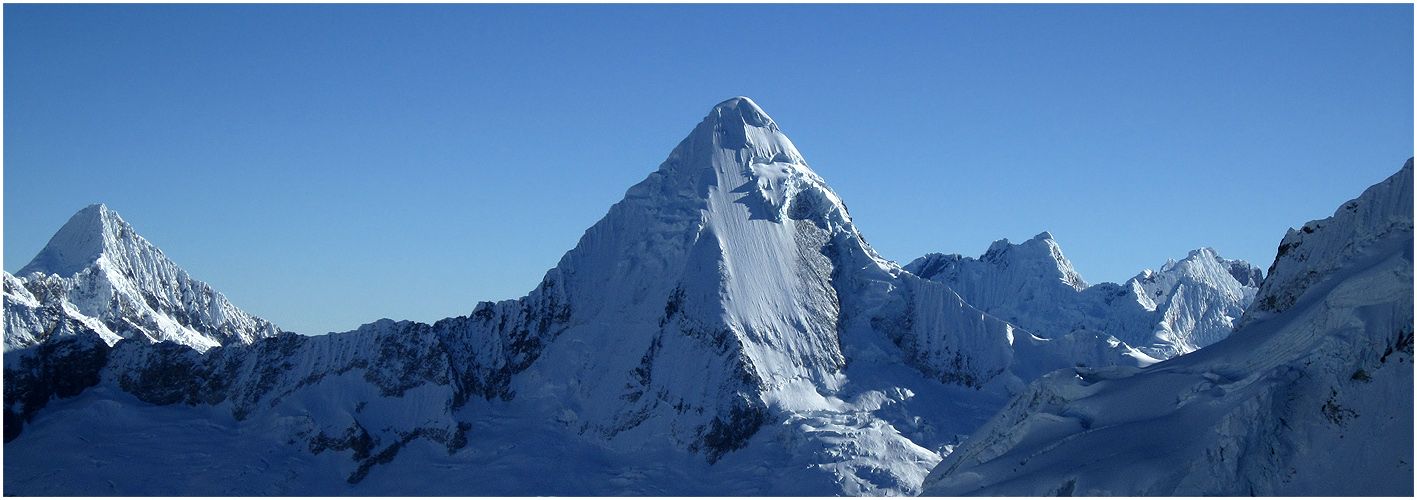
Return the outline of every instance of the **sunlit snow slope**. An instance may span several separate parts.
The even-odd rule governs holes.
[[[1145,368],[1071,369],[1053,373],[1033,383],[932,471],[925,484],[925,495],[1372,495],[1413,496],[1413,163],[1410,159],[1400,171],[1339,208],[1333,217],[1310,222],[1286,235],[1260,292],[1231,336],[1199,351]]]

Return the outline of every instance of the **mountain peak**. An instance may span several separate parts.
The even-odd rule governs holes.
[[[122,239],[141,239],[119,215],[99,202],[88,206],[76,213],[50,240],[44,249],[27,265],[18,272],[22,276],[37,272],[69,276],[79,272],[96,262],[103,254],[114,251]]]
[[[201,351],[219,345],[251,342],[258,338],[273,336],[281,332],[273,324],[240,310],[205,283],[193,279],[159,249],[143,238],[115,212],[100,204],[92,204],[77,212],[50,240],[31,262],[19,271],[16,281],[35,290],[38,285],[46,290],[33,306],[47,312],[33,312],[23,326],[7,327],[7,350],[11,344],[8,337],[17,332],[43,332],[54,329],[53,324],[33,319],[42,317],[67,317],[84,325],[110,345],[122,338],[144,337],[155,342],[170,340]],[[40,341],[50,334],[29,336]]]
[[[721,121],[739,121],[747,125],[757,127],[767,127],[776,128],[775,123],[757,104],[747,97],[738,96],[724,101],[716,105],[711,113],[710,117],[716,117]]]
[[[944,282],[954,287],[960,286],[960,282],[952,282],[936,276],[947,276],[964,268],[976,268],[970,273],[999,274],[1001,280],[1021,283],[1042,280],[1050,283],[1055,279],[1076,291],[1080,291],[1089,287],[1088,283],[1076,272],[1050,233],[1045,231],[1024,242],[1016,244],[1005,238],[994,241],[985,253],[978,258],[933,254],[917,259],[903,268],[925,279]],[[974,306],[989,309],[991,301],[976,297]],[[989,266],[987,270],[975,267],[981,265]],[[963,295],[969,295],[967,289]]]
[[[1188,252],[1188,257],[1195,257],[1199,256],[1205,258],[1218,259],[1219,257],[1218,253],[1212,247],[1200,247],[1202,248],[1195,249]]]
[[[745,97],[736,97],[722,102],[715,106],[698,126],[671,154],[666,167],[673,169],[675,164],[708,165],[723,155],[722,151],[729,151],[728,156],[736,158],[724,164],[788,163],[805,166],[805,161],[792,143],[779,129],[777,125],[756,103]]]

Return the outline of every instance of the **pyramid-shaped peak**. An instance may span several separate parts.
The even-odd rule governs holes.
[[[681,170],[681,166],[687,165],[692,173],[693,168],[712,165],[730,170],[741,169],[753,164],[779,162],[796,164],[805,167],[806,162],[790,141],[781,131],[776,123],[751,100],[745,97],[736,97],[722,102],[715,106],[695,129],[675,149],[662,167],[671,170]]]
[[[67,223],[61,228],[61,232],[67,229],[70,230],[100,233],[107,230],[108,221],[115,219],[121,223],[121,219],[118,215],[107,208],[105,204],[97,203],[88,206],[75,213]]]
[[[138,246],[149,247],[118,214],[99,202],[88,206],[76,213],[50,240],[46,246],[32,261],[19,271],[20,277],[36,272],[69,276],[75,274],[89,267],[106,253],[117,251],[122,241],[130,240]],[[151,248],[154,252],[161,253],[155,248]]]

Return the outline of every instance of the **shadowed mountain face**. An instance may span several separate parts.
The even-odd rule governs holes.
[[[273,326],[258,335],[214,335],[207,326],[249,316],[211,306],[193,308],[180,279],[141,277],[158,259],[102,257],[146,244],[124,224],[88,224],[105,232],[102,245],[67,225],[31,267],[43,272],[6,280],[7,317],[24,316],[6,326],[6,491],[20,494],[545,495],[809,495],[918,493],[927,471],[1035,377],[1067,367],[1142,366],[1152,359],[1098,330],[1076,331],[1046,339],[975,308],[945,283],[922,279],[877,255],[861,237],[840,199],[812,170],[773,120],[750,100],[736,97],[717,105],[657,170],[633,187],[523,299],[479,303],[470,314],[429,324],[380,320],[350,332],[313,337],[279,333]],[[172,329],[118,330],[107,317],[34,286],[93,269],[136,270],[131,286],[111,280],[73,287],[87,297],[132,288],[156,314],[163,312],[204,337],[177,335]],[[174,266],[154,276],[187,276]]]

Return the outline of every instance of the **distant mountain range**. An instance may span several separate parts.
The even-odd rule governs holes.
[[[1000,239],[980,259],[931,253],[903,267],[880,257],[861,236],[841,200],[759,107],[746,97],[721,102],[647,179],[632,187],[523,299],[478,303],[468,315],[425,323],[381,319],[350,332],[311,337],[289,333],[242,311],[181,269],[102,204],[78,212],[27,267],[5,279],[5,493],[23,495],[593,495],[1228,494],[1304,494],[1326,478],[1325,494],[1412,494],[1411,164],[1328,219],[1289,233],[1269,273],[1203,248],[1122,283],[1086,284],[1047,232],[1018,245]],[[1406,431],[1370,460],[1356,453],[1361,440],[1398,433]],[[1307,455],[1316,442],[1345,460],[1343,469]],[[1335,475],[1354,468],[1394,480],[1351,482]]]

